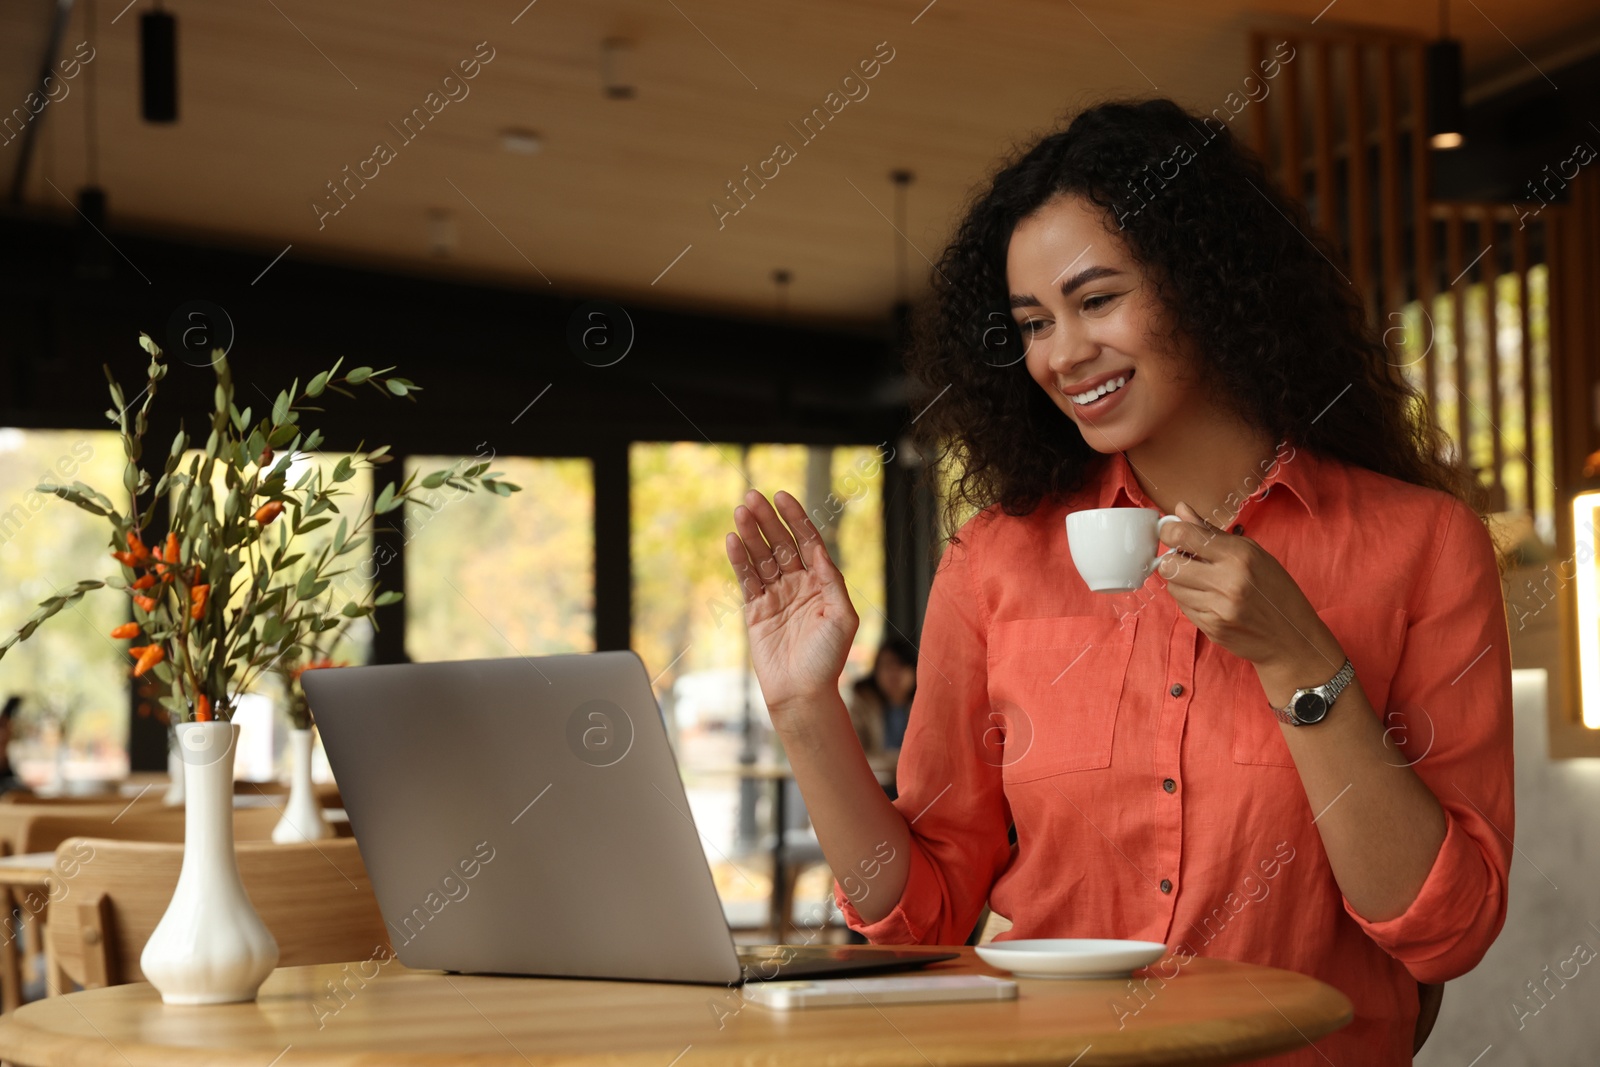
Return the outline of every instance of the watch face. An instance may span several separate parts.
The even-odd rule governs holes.
[[[1303,724],[1309,724],[1321,721],[1326,715],[1328,711],[1328,704],[1324,697],[1317,693],[1313,692],[1303,694],[1296,699],[1293,706],[1295,717]]]

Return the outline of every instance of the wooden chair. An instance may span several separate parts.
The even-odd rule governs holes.
[[[138,958],[170,901],[180,873],[182,845],[74,837],[58,846],[51,888],[56,916],[45,932],[51,963],[50,993],[66,992],[70,981],[91,988],[142,980]],[[279,944],[279,967],[388,958],[392,953],[383,921],[356,844],[353,839],[332,839],[325,842],[283,845],[249,842],[237,845],[238,864],[251,902]]]
[[[121,817],[69,812],[39,812],[20,826],[16,852],[20,854],[55,851],[62,842],[73,837],[89,837],[120,840],[182,843],[185,830],[185,814],[183,808],[173,807],[131,812]],[[281,814],[272,808],[243,808],[234,810],[234,832],[236,842],[268,842]]]
[[[0,853],[23,854],[55,851],[62,842],[74,837],[182,843],[185,831],[184,810],[155,803],[132,806],[123,803],[114,807],[14,805],[0,809]],[[0,936],[0,1009],[13,1010],[21,1003],[23,961],[34,959],[44,946],[38,932],[48,925],[51,894],[14,886],[0,892],[0,904],[4,909]],[[280,816],[274,808],[236,809],[234,813],[235,839],[240,842],[267,842]],[[17,940],[22,940],[22,956],[18,955]],[[23,914],[20,923],[14,921],[19,910]]]
[[[68,806],[98,805],[103,806],[117,800],[118,794],[111,792],[71,795],[42,796],[27,790],[11,790],[0,794],[0,804],[23,804],[39,806],[49,805]]]
[[[1419,1014],[1414,1035],[1413,1055],[1420,1051],[1432,1030],[1439,1014],[1445,983],[1431,984],[1419,983]]]

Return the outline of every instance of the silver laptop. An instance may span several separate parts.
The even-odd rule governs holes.
[[[648,677],[636,653],[620,652],[359,667],[305,672],[302,681],[398,959],[408,967],[461,972],[735,984],[744,981],[908,969],[959,955],[938,949],[848,945],[735,947]]]

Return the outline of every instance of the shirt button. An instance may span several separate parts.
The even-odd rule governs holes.
[[[1236,535],[1242,535],[1244,532],[1244,526],[1236,524],[1232,529],[1232,533]]]
[[[1162,785],[1165,791],[1169,793],[1169,794],[1175,792],[1176,786],[1174,779],[1170,778],[1163,779]]]
[[[1182,695],[1184,691],[1184,686],[1180,683],[1174,683],[1170,688],[1169,692],[1174,697],[1178,697]]]
[[[1163,893],[1170,893],[1173,885],[1169,879],[1163,879],[1160,883],[1160,888]]]

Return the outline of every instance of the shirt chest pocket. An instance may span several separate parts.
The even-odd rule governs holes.
[[[1377,716],[1384,721],[1390,687],[1400,659],[1408,620],[1403,608],[1384,608],[1361,604],[1341,603],[1320,608],[1318,613],[1350,659],[1362,689]],[[1234,763],[1294,767],[1294,762],[1277,719],[1252,665],[1241,661],[1234,664],[1233,751]],[[1341,701],[1329,713],[1330,717],[1346,711]],[[1328,667],[1329,679],[1340,664],[1336,663]]]
[[[1101,616],[1068,616],[1006,621],[991,626],[988,644],[989,733],[985,741],[986,758],[1001,764],[1003,780],[1010,783],[1030,781],[1061,773],[1109,766],[1116,719],[1131,656],[1138,619],[1132,614],[1120,618]]]

